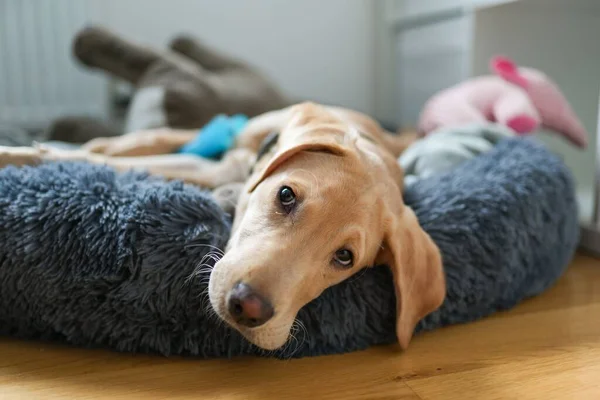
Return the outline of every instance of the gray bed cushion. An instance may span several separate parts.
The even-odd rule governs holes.
[[[223,247],[228,239],[229,221],[205,192],[179,183],[168,183],[139,174],[118,174],[108,168],[84,164],[64,163],[17,169],[9,166],[0,172],[0,333],[25,338],[56,340],[79,346],[106,347],[122,351],[216,357],[264,353],[213,317],[206,301],[206,279],[189,279],[210,246]],[[443,306],[420,322],[417,330],[432,329],[448,324],[468,322],[510,307],[547,289],[562,274],[572,257],[578,241],[578,222],[573,180],[565,165],[542,146],[526,139],[510,139],[499,144],[493,151],[470,161],[448,174],[419,181],[407,190],[405,200],[416,211],[421,223],[442,250],[449,292]],[[395,302],[390,273],[384,265],[367,270],[334,287],[301,310],[298,317],[306,327],[284,348],[268,355],[284,357],[340,353],[394,341]]]

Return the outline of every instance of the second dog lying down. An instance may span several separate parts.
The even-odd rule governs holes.
[[[209,284],[209,295],[212,306],[218,315],[256,345],[266,349],[276,349],[286,342],[298,310],[328,287],[348,278],[364,267],[387,263],[392,268],[397,298],[397,337],[402,348],[407,348],[417,321],[441,305],[445,296],[445,278],[438,248],[420,226],[414,213],[404,205],[402,197],[402,171],[395,159],[409,143],[382,130],[377,123],[364,115],[347,110],[306,103],[264,114],[251,120],[238,138],[235,148],[227,153],[221,161],[210,161],[191,156],[170,154],[192,139],[196,133],[184,131],[157,131],[126,135],[118,138],[95,140],[80,150],[58,150],[47,148],[0,148],[0,164],[32,164],[48,160],[82,160],[111,166],[119,170],[144,169],[153,174],[211,188],[234,182],[245,182],[239,197],[231,236],[223,257],[214,265]]]

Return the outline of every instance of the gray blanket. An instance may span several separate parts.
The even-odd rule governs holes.
[[[206,281],[188,279],[210,246],[223,247],[228,237],[229,221],[205,192],[179,183],[167,183],[138,174],[117,174],[108,168],[83,164],[65,163],[18,169],[10,167],[0,171],[0,334],[61,341],[80,346],[107,347],[121,351],[152,352],[213,357],[263,353],[206,312]],[[405,201],[415,209],[422,225],[442,250],[449,292],[442,308],[422,320],[417,330],[432,329],[448,324],[468,322],[511,307],[551,286],[568,265],[578,242],[578,221],[573,179],[562,162],[540,145],[525,139],[508,139],[486,154],[471,160],[447,174],[419,180],[409,187]],[[395,301],[390,272],[383,266],[369,269],[323,293],[298,313],[308,332],[300,332],[284,348],[271,354],[280,357],[303,356],[353,351],[377,344],[394,342]]]

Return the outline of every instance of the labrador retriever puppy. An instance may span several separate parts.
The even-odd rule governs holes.
[[[215,265],[210,277],[208,290],[211,304],[217,315],[259,347],[270,350],[279,348],[287,342],[298,311],[327,288],[348,278],[363,268],[386,263],[392,269],[397,301],[397,337],[401,347],[406,350],[418,320],[440,307],[445,297],[445,280],[440,252],[430,237],[420,226],[414,212],[403,203],[403,173],[396,160],[398,155],[411,142],[385,132],[377,123],[365,115],[344,109],[304,103],[255,117],[240,135],[234,148],[220,161],[214,162],[187,156],[169,154],[192,139],[196,133],[183,131],[159,131],[132,134],[117,138],[95,140],[80,150],[55,150],[47,148],[0,148],[0,162],[26,164],[49,160],[82,160],[109,165],[121,170],[143,167],[151,173],[208,187],[214,187],[235,182],[244,182],[238,200],[231,236],[223,256]]]
[[[215,266],[209,282],[209,296],[216,313],[254,343],[265,349],[276,349],[286,342],[297,311],[327,288],[346,279],[364,267],[387,263],[393,271],[397,300],[397,337],[402,348],[407,348],[416,324],[420,319],[440,306],[445,296],[445,281],[439,249],[421,228],[413,211],[404,205],[402,197],[402,172],[396,161],[400,146],[372,120],[360,114],[340,109],[304,104],[269,117],[282,119],[277,125],[279,138],[270,155],[259,160],[240,197],[231,237],[223,257]],[[253,135],[241,135],[251,141]]]

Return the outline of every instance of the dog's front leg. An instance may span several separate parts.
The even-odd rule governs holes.
[[[2,168],[11,165],[17,166],[36,165],[42,162],[41,156],[38,150],[32,147],[18,147],[0,146],[0,168]]]
[[[167,158],[158,158],[147,157],[144,169],[153,175],[161,176],[171,180],[181,180],[187,183],[206,188],[213,189],[228,184],[245,182],[250,175],[250,171],[255,159],[255,154],[249,150],[243,149],[232,149],[219,161],[208,160],[193,156],[178,156]],[[109,158],[108,161],[114,164],[119,162],[118,158]]]
[[[167,155],[124,157],[108,157],[101,154],[91,153],[84,150],[65,150],[39,146],[43,161],[84,161],[95,164],[108,166],[120,171],[138,170],[145,171],[152,175],[162,177],[169,180],[181,180],[187,183],[206,188],[213,189],[229,183],[243,182],[248,178],[250,169],[255,159],[254,153],[245,149],[234,149],[230,151],[219,161],[214,161],[191,155]]]
[[[35,165],[48,161],[83,161],[101,164],[107,159],[103,156],[89,153],[83,150],[58,149],[40,144],[36,144],[31,147],[18,147],[0,146],[0,168],[10,165],[18,166]]]
[[[198,130],[179,130],[167,128],[161,128],[152,130],[131,132],[121,136],[108,138],[97,138],[90,141],[83,145],[82,149],[90,153],[95,153],[113,157],[122,157],[145,156],[168,154],[174,153],[180,148],[195,138],[198,133]]]

